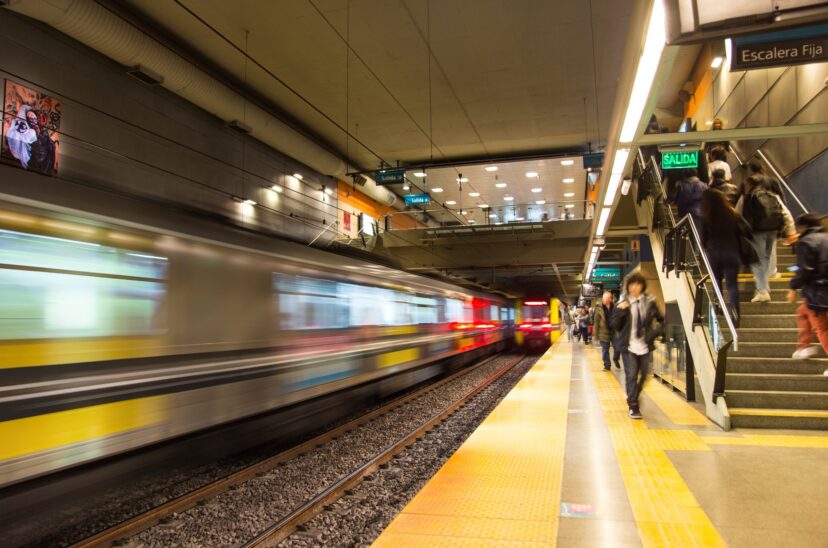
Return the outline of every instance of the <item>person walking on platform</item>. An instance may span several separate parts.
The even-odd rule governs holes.
[[[599,341],[601,347],[604,370],[611,371],[610,352],[610,347],[613,347],[613,361],[618,369],[620,366],[620,352],[617,345],[614,342],[614,333],[609,324],[609,320],[614,310],[613,296],[611,292],[607,291],[603,293],[601,304],[595,308],[593,327],[593,337]]]
[[[575,318],[577,325],[577,331],[581,340],[585,345],[590,343],[589,330],[589,315],[585,307],[579,307]]]
[[[796,229],[800,236],[796,246],[797,268],[795,275],[791,280],[788,301],[792,303],[796,302],[797,290],[801,290],[802,302],[796,311],[799,333],[797,348],[792,357],[796,359],[810,359],[818,350],[810,344],[814,333],[825,352],[828,353],[828,234],[823,230],[820,218],[814,214],[804,214],[797,218]],[[823,374],[828,377],[828,369]]]
[[[617,341],[621,349],[625,372],[627,400],[630,418],[641,419],[639,397],[649,373],[652,359],[652,352],[655,348],[655,339],[663,333],[664,317],[658,307],[655,298],[646,293],[647,282],[641,273],[633,272],[625,282],[626,297],[618,304],[611,317],[610,324],[617,334]]]
[[[709,184],[709,189],[717,190],[723,193],[732,207],[737,204],[739,196],[739,190],[737,186],[725,180],[725,172],[720,169],[712,170],[712,178]]]
[[[737,324],[740,313],[738,280],[738,274],[742,263],[749,265],[757,260],[755,251],[750,242],[750,228],[734,209],[723,193],[712,188],[703,193],[702,207],[701,242],[709,261],[713,276],[722,293],[726,287],[733,318]]]
[[[571,308],[568,304],[564,303],[562,308],[562,312],[561,316],[563,319],[564,325],[566,332],[568,341],[571,342],[573,341],[574,321],[572,316],[572,312]]]
[[[724,173],[723,179],[728,182],[732,179],[731,169],[727,161],[727,154],[724,148],[718,147],[714,147],[710,152],[711,161],[708,164],[708,170],[709,180],[712,180],[714,171],[721,169]]]
[[[773,273],[772,257],[779,231],[783,231],[791,243],[795,240],[796,233],[792,216],[778,195],[772,192],[763,178],[752,176],[745,181],[745,193],[739,200],[736,209],[751,227],[753,238],[752,242],[757,253],[758,261],[751,266],[756,282],[756,293],[751,302],[771,302],[769,279]]]

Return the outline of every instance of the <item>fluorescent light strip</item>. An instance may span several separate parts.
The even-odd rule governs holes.
[[[616,150],[614,158],[611,173],[606,192],[603,205],[608,207],[613,205],[622,179],[624,170],[629,156],[629,150],[625,148]]]
[[[604,235],[607,227],[609,216],[611,209],[608,207],[604,207],[601,211],[597,227],[596,234],[597,237],[600,237]]]
[[[629,143],[633,141],[641,119],[660,60],[666,42],[665,21],[665,15],[662,0],[655,0],[649,20],[647,34],[643,51],[639,60],[619,140],[623,143]]]

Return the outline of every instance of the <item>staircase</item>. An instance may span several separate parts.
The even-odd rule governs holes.
[[[790,357],[796,348],[797,328],[795,311],[799,304],[790,304],[785,301],[790,275],[785,269],[795,263],[794,250],[779,245],[778,250],[778,269],[782,276],[771,281],[772,303],[750,303],[754,290],[753,276],[748,274],[740,275],[741,322],[738,330],[739,352],[731,351],[727,360],[726,397],[733,427],[781,429],[809,429],[828,430],[828,378],[822,374],[828,367],[828,360],[821,349],[815,360],[795,360]]]

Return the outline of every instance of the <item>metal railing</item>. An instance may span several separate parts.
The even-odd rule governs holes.
[[[714,401],[724,395],[728,352],[732,348],[738,351],[738,334],[733,316],[726,303],[702,245],[700,236],[692,218],[688,215],[677,221],[668,202],[661,171],[654,156],[646,158],[639,148],[637,167],[639,184],[644,183],[645,187],[638,200],[650,199],[653,213],[652,232],[661,239],[664,254],[662,270],[667,277],[672,271],[678,276],[684,273],[693,295],[693,325],[702,327],[715,354],[716,371],[713,392]],[[719,314],[723,317],[729,340],[722,328]]]
[[[754,152],[753,156],[757,157],[771,172],[775,179],[779,182],[782,187],[784,192],[791,198],[793,203],[800,209],[799,213],[807,213],[811,211],[799,197],[779,170],[771,161],[763,151],[759,148]],[[729,150],[740,166],[746,169],[746,162],[740,156],[737,150],[731,145],[728,146]]]

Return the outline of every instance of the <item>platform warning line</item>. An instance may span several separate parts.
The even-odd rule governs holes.
[[[529,371],[375,541],[373,546],[471,546],[528,543],[554,547],[557,539],[568,415],[572,346],[559,340]]]
[[[598,374],[593,375],[599,401],[604,413],[628,497],[643,546],[700,546],[727,546],[719,533],[665,453],[666,450],[710,451],[710,447],[694,432],[689,430],[655,430],[648,427],[645,421],[634,421],[629,418],[623,389],[615,379],[601,372],[600,358],[594,349],[588,349],[587,353],[592,370]]]

